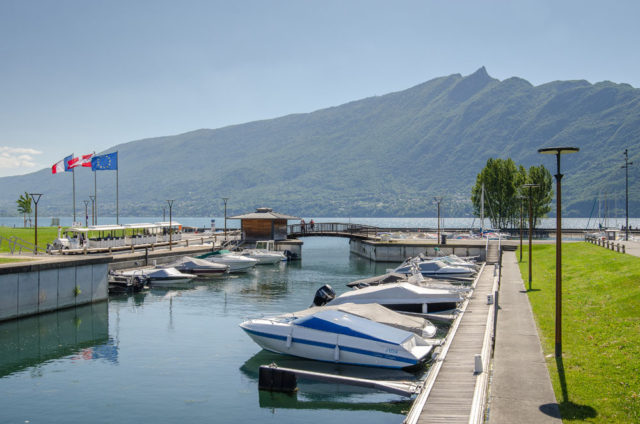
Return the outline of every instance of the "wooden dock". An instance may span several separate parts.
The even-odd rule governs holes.
[[[418,396],[404,423],[464,423],[483,422],[489,361],[491,352],[491,338],[493,334],[493,305],[488,304],[488,296],[494,293],[496,265],[486,264],[478,278],[473,295],[464,307],[464,311],[458,322],[453,323],[451,338],[445,346],[443,352],[433,365],[432,375],[427,378],[423,390]],[[482,372],[476,372],[476,357],[481,354]]]

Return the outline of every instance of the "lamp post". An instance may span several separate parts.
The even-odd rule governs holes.
[[[578,152],[580,148],[574,147],[555,147],[549,148],[538,149],[538,152],[544,154],[555,154],[557,163],[557,173],[555,174],[557,189],[556,244],[556,302],[555,337],[555,354],[556,358],[562,357],[562,311],[561,307],[562,299],[562,272],[561,239],[562,235],[561,218],[561,200],[562,196],[561,187],[561,180],[563,176],[560,172],[560,159],[562,153],[568,154]]]
[[[527,197],[520,195],[522,196],[517,196],[520,201],[520,252],[520,262],[522,262],[522,251],[523,231],[523,200]]]
[[[225,243],[227,240],[227,202],[229,198],[224,197],[222,199],[224,203],[224,235]]]
[[[165,222],[166,220],[166,207],[163,206],[163,220],[161,221]]]
[[[167,202],[169,206],[169,224],[170,222],[169,229],[169,250],[172,250],[172,207],[174,200],[167,200]]]
[[[532,227],[533,223],[532,208],[532,193],[531,189],[540,186],[537,184],[524,184],[523,187],[528,188],[529,200],[529,213],[528,211],[529,218],[529,222],[528,241],[529,245],[528,252],[529,257],[528,264],[528,276],[529,290],[533,289],[532,288]]]
[[[35,224],[34,243],[35,247],[34,250],[34,254],[37,255],[38,241],[38,236],[37,232],[38,228],[38,203],[42,195],[41,193],[29,193],[35,205]]]
[[[88,206],[89,200],[83,200],[83,202],[85,205],[85,227],[88,227]]]
[[[95,225],[95,209],[94,209],[96,197],[95,195],[93,196],[89,195],[92,205],[92,225]]]
[[[628,151],[626,148],[624,152],[625,160],[625,165],[620,167],[625,169],[625,214],[626,218],[625,227],[625,241],[629,241],[629,226],[628,219],[629,215],[628,204],[628,167],[634,163],[628,161]]]
[[[434,197],[435,202],[436,200],[437,206],[437,244],[440,244],[440,204],[442,200],[442,197]]]

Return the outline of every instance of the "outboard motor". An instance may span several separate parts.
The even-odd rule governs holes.
[[[326,284],[320,288],[316,291],[313,301],[313,305],[318,306],[322,306],[326,304],[335,298],[335,292],[330,285]]]

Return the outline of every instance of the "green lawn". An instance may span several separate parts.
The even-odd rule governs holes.
[[[587,243],[565,243],[562,252],[562,337],[563,358],[559,362],[555,358],[555,245],[533,245],[533,290],[528,293],[534,313],[555,392],[564,421],[611,423],[640,423],[640,258],[610,251]],[[523,262],[519,265],[526,286],[528,279],[528,247],[523,245]]]
[[[18,228],[0,226],[0,235],[3,239],[0,245],[0,252],[8,252],[10,251],[8,243],[4,240],[12,236],[18,237],[31,243],[34,243],[34,239],[35,235],[34,228]],[[58,227],[42,227],[38,226],[38,245],[44,249],[46,248],[47,244],[52,242],[57,236]]]

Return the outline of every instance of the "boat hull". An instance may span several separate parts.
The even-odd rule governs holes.
[[[320,361],[398,369],[415,367],[427,359],[432,348],[431,346],[412,346],[410,351],[401,345],[371,340],[367,340],[342,334],[333,334],[307,328],[282,324],[265,319],[249,320],[240,326],[258,345],[267,350],[278,353],[291,355]]]

